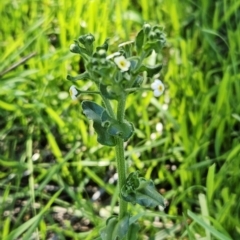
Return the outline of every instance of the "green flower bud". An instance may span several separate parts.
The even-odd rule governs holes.
[[[88,34],[85,38],[85,43],[92,44],[95,40],[94,36],[92,34]]]
[[[97,53],[100,58],[106,58],[107,54],[106,55],[106,50],[104,49],[100,49],[100,51],[99,49]]]
[[[94,36],[91,34],[86,34],[81,36],[78,38],[78,41],[85,46],[87,43],[87,45],[91,45],[95,40]]]
[[[97,66],[98,64],[98,59],[94,58],[93,58],[89,61],[91,62],[93,66]]]
[[[83,35],[79,37],[78,40],[78,41],[84,45],[85,43],[85,36]]]
[[[152,33],[151,31],[148,37],[150,38],[148,39],[152,41],[156,40],[157,36],[155,32],[152,31]]]
[[[101,60],[100,58],[100,64],[105,66],[106,65],[108,64],[108,60],[107,62],[106,58],[102,58]]]
[[[159,39],[162,35],[163,37],[163,33],[158,29],[154,31],[158,38],[159,36]]]
[[[146,35],[148,35],[150,33],[151,29],[151,25],[149,24],[144,24],[143,26],[143,30]]]
[[[81,53],[80,47],[75,43],[74,43],[70,45],[70,51],[74,53]]]

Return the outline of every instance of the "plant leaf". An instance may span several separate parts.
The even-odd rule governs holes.
[[[102,123],[101,117],[103,112],[106,112],[105,108],[104,108],[93,102],[89,101],[83,101],[82,104],[83,112],[87,117],[89,119],[94,121],[93,126],[95,130],[98,135],[97,139],[99,143],[100,143],[103,145],[110,146],[114,146],[116,145],[114,137],[110,135],[107,131],[107,129]]]
[[[147,52],[151,50],[151,51],[154,50],[157,52],[161,51],[163,47],[165,42],[164,41],[163,39],[159,39],[157,40],[153,40],[155,41],[148,42],[145,44],[144,45],[142,48]]]
[[[144,41],[144,33],[143,29],[141,29],[136,38],[136,43],[135,41],[137,52],[141,52],[142,50],[143,45]]]
[[[134,204],[138,203],[140,205],[147,207],[153,207],[160,206],[165,209],[165,203],[164,198],[160,195],[156,189],[152,180],[147,180],[141,177],[138,177],[138,172],[132,172],[128,177],[125,184],[124,185],[121,190],[121,195],[124,200],[128,202],[130,202]]]
[[[122,218],[123,219],[117,220],[119,219],[115,216],[110,217],[107,221],[106,227],[101,230],[100,235],[102,239],[103,240],[122,240],[127,233],[129,228],[129,215],[127,215]]]
[[[134,128],[132,123],[130,123],[125,120],[124,122],[120,122],[112,118],[108,115],[106,111],[105,110],[102,114],[102,116],[101,120],[104,126],[107,126],[107,130],[108,134],[112,136],[116,136],[121,138],[125,141],[126,141],[132,136],[134,132]]]
[[[67,75],[67,80],[72,81],[82,80],[86,80],[90,78],[89,73],[85,71],[85,72],[74,77],[69,75]]]
[[[128,235],[128,239],[132,240],[136,240],[138,239],[139,231],[139,224],[135,223],[134,223],[129,226]]]
[[[141,73],[141,72],[145,71],[147,72],[147,76],[150,77],[152,77],[160,72],[162,68],[162,64],[157,64],[159,65],[152,66],[142,65],[138,71],[137,72],[137,73]]]

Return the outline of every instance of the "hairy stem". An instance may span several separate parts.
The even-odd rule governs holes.
[[[119,196],[122,187],[125,183],[126,179],[126,168],[125,163],[124,152],[123,139],[119,138],[116,138],[116,143],[117,143],[115,148],[117,165],[118,177],[118,182]],[[119,202],[119,219],[123,218],[126,215],[127,211],[127,205],[129,204],[120,197]]]
[[[116,137],[116,146],[115,148],[117,165],[118,177],[118,183],[119,195],[120,195],[121,188],[122,188],[125,183],[126,179],[126,167],[124,153],[124,143],[122,138]],[[117,119],[119,122],[123,122],[124,118],[125,109],[126,97],[125,95],[122,95],[120,99],[119,99],[117,111]],[[119,214],[119,219],[123,218],[126,214],[127,213],[127,209],[128,203],[119,196],[119,198],[120,197],[119,202],[120,211]]]
[[[119,137],[115,137],[116,144],[115,148],[116,160],[117,164],[118,180],[119,201],[119,219],[122,219],[127,213],[127,211],[128,203],[121,198],[120,193],[121,189],[125,183],[127,174],[125,161],[124,150],[124,143],[123,139]],[[117,119],[120,123],[124,121],[125,107],[126,99],[126,95],[123,94],[119,100],[117,109],[116,118],[114,112],[110,103],[109,100],[102,96],[105,106],[110,116]],[[127,240],[126,236],[123,240]]]
[[[115,115],[113,109],[109,100],[102,95],[101,94],[102,98],[102,99],[109,115],[113,118],[115,118]]]

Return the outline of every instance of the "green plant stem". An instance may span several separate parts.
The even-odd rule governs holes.
[[[126,96],[124,93],[120,98],[118,102],[117,115],[117,120],[121,122],[123,122],[125,113],[125,106],[126,100]]]
[[[118,177],[118,183],[119,195],[121,190],[121,189],[125,183],[126,179],[126,175],[127,175],[126,171],[126,167],[124,153],[124,143],[122,138],[116,137],[116,146],[115,148],[117,165]],[[123,94],[119,100],[118,102],[117,115],[117,120],[123,123],[125,111],[126,95]],[[119,209],[120,207],[119,214],[119,219],[123,218],[127,213],[127,209],[128,203],[125,201],[120,197],[119,202]]]
[[[102,99],[109,115],[114,118],[115,118],[115,115],[111,105],[110,101],[102,95],[101,94],[102,98]]]
[[[125,183],[126,179],[126,170],[124,152],[123,139],[119,138],[116,138],[116,143],[117,143],[115,147],[116,156],[117,166],[118,178],[118,182],[119,196],[122,187]],[[127,205],[129,204],[120,197],[119,202],[119,219],[123,218],[126,215],[127,211]]]
[[[123,139],[119,137],[115,137],[116,144],[115,148],[116,160],[117,164],[118,180],[119,201],[119,219],[122,219],[127,213],[127,211],[128,203],[125,201],[120,197],[120,193],[121,189],[125,183],[127,174],[125,161],[124,150],[124,143]],[[118,103],[117,111],[117,115],[116,116],[118,121],[123,122],[124,120],[126,98],[126,96],[124,93],[119,100]],[[110,116],[115,118],[115,114],[114,113],[111,105],[108,99],[107,99],[103,96],[102,96],[105,106]],[[127,237],[125,237],[124,240],[127,240]]]

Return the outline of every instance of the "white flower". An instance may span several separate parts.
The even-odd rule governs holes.
[[[164,91],[165,88],[164,85],[161,80],[157,79],[151,84],[151,88],[152,88],[154,92],[154,96],[157,97],[161,96]]]
[[[121,53],[120,52],[116,52],[108,56],[107,57],[106,59],[108,60],[121,55]]]
[[[122,72],[128,71],[130,67],[131,64],[130,61],[129,61],[123,56],[118,56],[120,57],[116,57],[115,56],[114,61],[119,68],[120,68]]]
[[[75,86],[73,85],[72,85],[69,90],[70,95],[72,99],[72,100],[76,100],[77,98],[78,92]]]

